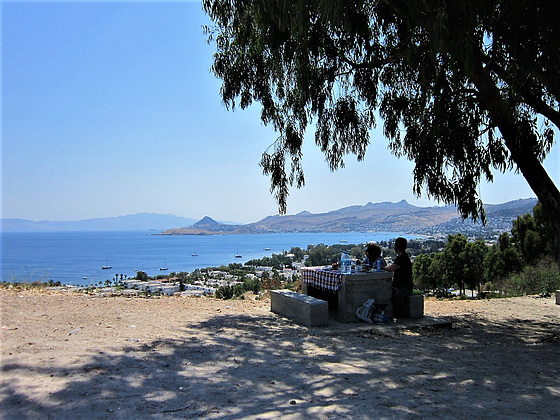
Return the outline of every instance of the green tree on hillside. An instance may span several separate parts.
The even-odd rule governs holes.
[[[416,257],[414,261],[413,268],[413,274],[414,286],[422,290],[436,290],[439,286],[439,280],[434,274],[430,267],[433,260],[435,254],[429,254],[425,253],[427,254],[422,254]]]
[[[543,217],[542,207],[539,202],[535,207],[533,211],[534,216],[529,214],[519,217],[513,222],[513,226],[511,231],[513,240],[522,256],[524,260],[527,264],[534,264],[540,259],[546,256],[552,256],[552,239],[551,231],[548,220]]]
[[[512,241],[509,233],[505,232],[501,234],[497,243],[489,249],[484,261],[484,266],[485,278],[491,282],[497,282],[508,277],[510,275],[519,271],[523,265],[522,255]]]
[[[475,290],[480,292],[481,283],[484,283],[484,260],[488,250],[488,248],[484,242],[480,241],[474,242],[467,242],[460,256],[464,263],[463,279],[466,287],[468,287],[474,293]]]
[[[465,273],[464,271],[466,263],[464,251],[467,243],[467,240],[465,236],[461,234],[449,235],[448,240],[443,253],[445,269],[445,276],[449,284],[456,284],[461,292],[462,294],[464,291],[464,285]]]
[[[346,155],[355,154],[358,160],[364,160],[377,115],[383,120],[383,130],[393,154],[415,161],[413,192],[457,205],[463,217],[484,218],[483,204],[478,194],[478,185],[482,179],[493,181],[493,171],[519,170],[539,199],[552,229],[555,260],[560,261],[560,192],[541,164],[555,141],[553,127],[560,128],[560,40],[558,4],[556,0],[429,0],[339,1],[253,0],[203,0],[203,7],[214,23],[205,30],[216,46],[212,71],[222,80],[221,95],[226,106],[246,108],[256,100],[262,105],[261,120],[279,133],[278,139],[262,156],[261,164],[283,214],[290,187],[302,187],[305,183],[302,161],[303,141],[308,127],[315,127],[315,140],[332,170],[343,167]]]
[[[288,253],[294,255],[294,260],[296,261],[300,261],[303,259],[304,255],[304,251],[299,247],[292,247]]]
[[[148,274],[143,271],[138,271],[136,274],[136,279],[142,281],[147,281],[148,279]]]

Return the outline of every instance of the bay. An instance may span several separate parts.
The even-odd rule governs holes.
[[[190,272],[198,268],[217,267],[231,263],[243,263],[247,261],[288,251],[293,247],[307,248],[310,244],[322,244],[331,245],[340,243],[361,244],[371,241],[389,240],[401,236],[411,239],[418,236],[391,232],[361,233],[357,232],[339,233],[285,233],[263,234],[200,235],[162,236],[150,231],[124,232],[49,232],[1,233],[1,280],[8,282],[59,281],[64,284],[87,285],[114,278],[116,273],[134,277],[137,270],[145,271],[149,276],[184,271]],[[101,269],[108,264],[112,269]],[[165,264],[167,271],[159,270]]]

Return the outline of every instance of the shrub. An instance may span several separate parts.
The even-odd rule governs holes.
[[[138,271],[136,274],[136,279],[142,281],[146,281],[148,280],[148,276],[146,272],[142,271]]]
[[[537,262],[535,265],[526,266],[521,272],[512,276],[505,283],[507,294],[516,296],[530,294],[552,293],[556,290],[560,288],[560,272],[556,263],[551,257],[545,257]]]
[[[234,294],[234,289],[230,286],[222,286],[217,289],[215,293],[216,298],[225,300],[233,298]]]

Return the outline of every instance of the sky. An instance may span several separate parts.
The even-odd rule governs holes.
[[[221,221],[249,223],[278,213],[278,206],[270,190],[270,184],[259,165],[261,155],[278,137],[273,128],[262,125],[258,104],[246,110],[227,110],[222,104],[219,93],[221,83],[210,71],[215,46],[206,42],[202,26],[210,23],[199,1],[150,2],[50,1],[5,2],[1,3],[2,133],[1,167],[2,185],[2,218],[64,221],[142,213],[162,213],[197,219],[208,216]],[[430,206],[443,204],[413,195],[413,163],[392,156],[379,128],[374,130],[365,160],[359,163],[352,154],[345,159],[346,167],[331,173],[310,131],[303,148],[306,185],[301,189],[292,188],[288,200],[288,215],[304,211],[319,213],[371,202],[397,202],[403,199],[416,206]],[[494,184],[481,184],[480,195],[485,203],[494,204],[535,196],[521,174],[495,174]],[[556,185],[560,185],[560,147],[556,143],[544,165]]]

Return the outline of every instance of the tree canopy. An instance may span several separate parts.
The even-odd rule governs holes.
[[[363,160],[370,140],[370,133],[380,117],[393,154],[415,161],[413,192],[459,207],[462,217],[484,218],[484,207],[478,193],[478,185],[482,179],[493,181],[493,171],[517,170],[521,172],[541,203],[553,230],[555,256],[560,262],[560,192],[541,164],[554,143],[554,127],[560,127],[560,32],[557,27],[560,15],[556,0],[335,0],[327,2],[316,0],[203,0],[204,7],[214,24],[205,29],[210,42],[215,42],[216,48],[212,70],[222,80],[221,95],[227,107],[247,107],[256,101],[262,105],[261,120],[279,132],[278,140],[263,153],[261,164],[264,173],[268,175],[281,212],[285,212],[290,187],[302,187],[305,183],[302,161],[302,147],[307,127],[315,126],[315,142],[324,154],[331,170],[344,166],[344,158],[350,153]]]

